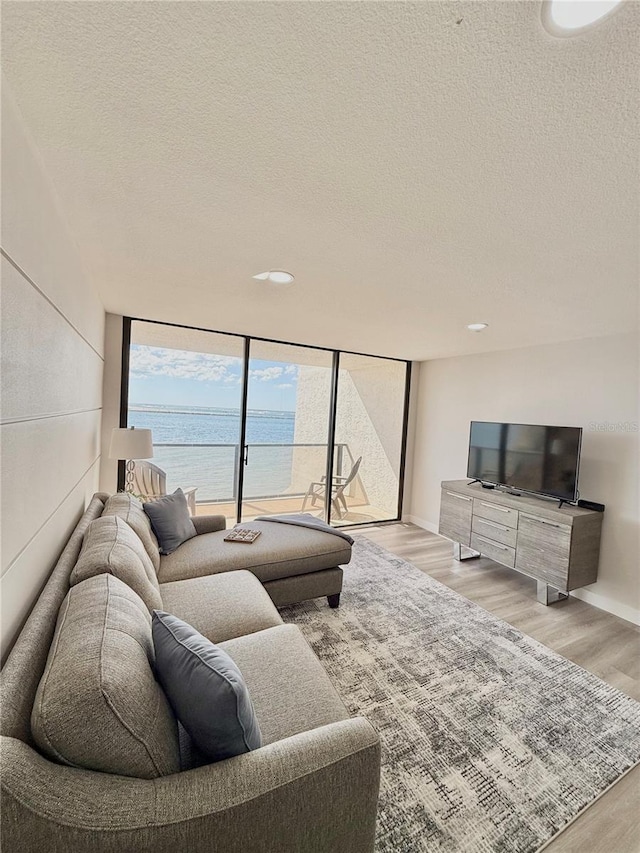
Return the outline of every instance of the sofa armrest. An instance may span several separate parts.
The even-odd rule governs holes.
[[[125,853],[175,853],[176,848],[196,853],[369,853],[373,850],[380,766],[380,739],[367,721],[359,717],[335,723],[279,741],[252,752],[211,765],[153,780],[142,780],[53,765],[21,741],[3,737],[3,809],[2,831],[3,850],[42,851],[109,853],[116,849]]]
[[[221,531],[226,529],[226,518],[222,515],[204,515],[202,516],[193,516],[191,519],[198,535],[206,533]]]

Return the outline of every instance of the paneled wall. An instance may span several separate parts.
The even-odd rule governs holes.
[[[2,96],[2,314],[1,503],[2,525],[1,562],[1,639],[4,658],[91,494],[98,485],[103,361],[104,309],[79,260],[78,253],[38,155],[3,79]]]

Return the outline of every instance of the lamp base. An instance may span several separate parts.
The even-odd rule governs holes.
[[[124,491],[127,493],[132,493],[133,491],[134,480],[135,462],[134,460],[127,460],[126,465],[125,472],[125,484]]]

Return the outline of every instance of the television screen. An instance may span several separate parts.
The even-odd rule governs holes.
[[[577,483],[582,429],[577,427],[551,426],[484,422],[471,422],[467,477],[489,483],[508,486],[514,489],[546,495],[567,501],[574,501],[577,496]]]

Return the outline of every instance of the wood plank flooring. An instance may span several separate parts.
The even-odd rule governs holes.
[[[354,529],[353,533],[366,536],[389,551],[413,564],[443,584],[453,589],[540,642],[636,699],[640,700],[640,628],[572,597],[546,608],[537,602],[535,581],[484,558],[460,562],[453,558],[453,543],[411,524],[392,523],[378,526]],[[545,853],[640,853],[640,764],[590,807],[572,824],[545,848]]]

